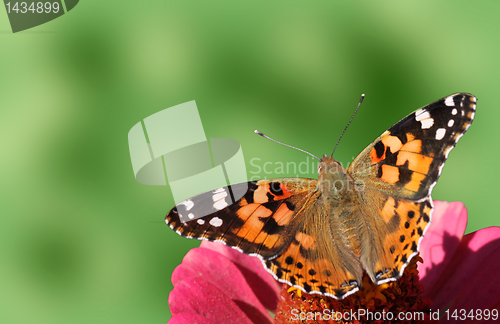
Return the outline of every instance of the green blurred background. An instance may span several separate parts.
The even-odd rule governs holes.
[[[493,208],[500,179],[498,164],[498,91],[500,84],[499,3],[491,1],[260,1],[144,1],[82,1],[69,13],[47,24],[12,35],[6,13],[0,14],[0,101],[1,174],[0,323],[165,323],[170,316],[167,301],[171,286],[170,275],[187,251],[200,243],[179,237],[163,223],[164,216],[174,205],[169,187],[144,186],[135,181],[128,152],[127,133],[134,124],[153,113],[190,100],[196,100],[207,137],[229,137],[241,142],[250,178],[257,170],[249,164],[253,157],[265,162],[308,161],[307,155],[267,141],[252,133],[256,128],[278,139],[320,155],[331,151],[363,92],[367,97],[335,154],[345,164],[392,124],[414,110],[454,92],[469,92],[479,97],[475,123],[453,152],[433,193],[434,199],[464,202],[469,211],[468,232],[500,223],[497,210]]]

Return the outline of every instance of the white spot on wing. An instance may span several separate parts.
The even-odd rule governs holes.
[[[454,124],[454,120],[452,119],[450,119],[448,123],[448,127],[452,127]]]
[[[221,188],[216,189],[212,192],[215,194],[222,192],[226,191],[225,190],[222,186]]]
[[[457,114],[457,110],[455,107],[452,111],[452,115],[456,115]]]
[[[443,128],[439,128],[436,132],[436,137],[435,135],[436,140],[440,140],[443,139],[446,133],[446,130]]]
[[[204,225],[205,223],[206,222],[202,219],[198,219],[197,222],[199,225]]]
[[[415,112],[415,120],[421,122],[421,128],[424,129],[428,129],[432,127],[434,123],[434,119],[432,118],[431,117],[429,112],[424,110],[421,108]]]
[[[218,218],[219,217],[215,217],[211,219],[209,223],[211,223],[209,224],[215,227],[220,227],[223,223],[222,219]]]
[[[218,201],[225,198],[226,196],[227,198],[227,193],[224,189],[222,192],[215,193],[212,198],[214,202]]]
[[[416,121],[420,121],[425,119],[430,118],[430,115],[428,111],[427,111],[420,113],[419,112],[423,109],[419,109],[416,113],[415,118]]]
[[[429,119],[425,119],[420,121],[421,123],[421,128],[424,129],[428,129],[432,127],[434,123],[434,119],[432,118],[427,118]]]
[[[445,105],[448,106],[454,106],[455,104],[452,96],[450,96],[446,98],[445,101]]]
[[[180,205],[184,205],[185,206],[187,211],[189,211],[194,205],[194,203],[190,200],[188,198],[188,200],[181,202]]]
[[[193,213],[189,213],[188,215],[189,219],[194,219],[194,214]]]
[[[215,202],[213,206],[215,209],[220,210],[228,206],[227,202],[224,200],[220,200],[216,202]]]

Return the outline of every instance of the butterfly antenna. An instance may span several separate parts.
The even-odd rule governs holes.
[[[366,94],[362,94],[357,107],[351,118],[346,126],[343,131],[337,142],[333,151],[331,155],[332,158],[333,156],[333,155],[342,137],[350,124],[351,123],[359,108],[364,99],[365,95]]]
[[[290,145],[280,142],[268,136],[257,130],[254,131],[254,132],[259,135],[275,142],[288,147],[295,149],[310,155],[311,156],[319,160],[321,160],[320,158],[306,151]]]

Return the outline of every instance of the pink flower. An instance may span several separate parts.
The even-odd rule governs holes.
[[[420,254],[424,262],[419,268],[422,283],[425,288],[424,296],[429,297],[433,302],[432,309],[444,312],[448,307],[450,316],[457,309],[457,316],[465,310],[466,314],[483,310],[496,310],[499,315],[497,319],[500,323],[500,277],[496,271],[500,268],[500,227],[490,227],[482,229],[464,236],[467,222],[467,211],[462,202],[453,202],[435,201],[432,223],[422,242]],[[475,322],[472,318],[467,317],[459,323],[471,323]],[[446,321],[446,313],[441,318]],[[447,322],[451,322],[453,318],[449,317]]]
[[[182,264],[175,269],[172,275],[172,281],[174,288],[169,296],[169,306],[173,316],[169,323],[203,324],[248,323],[273,323],[273,319],[266,309],[275,310],[278,302],[278,295],[282,286],[264,269],[262,263],[258,258],[249,256],[239,252],[220,243],[202,241],[201,246],[189,251],[184,258]]]
[[[500,269],[500,227],[486,228],[464,236],[467,219],[466,207],[460,202],[435,201],[432,223],[423,240],[420,249],[420,256],[425,262],[419,266],[420,282],[426,287],[423,296],[432,299],[432,312],[440,311],[442,323],[459,320],[462,313],[478,315],[479,310],[491,310],[500,308],[500,276],[496,275],[496,269]],[[273,323],[273,319],[267,310],[276,312],[280,292],[283,287],[264,269],[260,260],[246,255],[221,244],[203,241],[200,247],[187,253],[181,265],[176,268],[172,276],[174,288],[169,297],[169,305],[173,316],[169,323],[174,324],[185,324],[268,323]],[[461,323],[475,323],[472,317],[466,317]]]

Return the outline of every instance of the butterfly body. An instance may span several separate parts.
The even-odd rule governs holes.
[[[323,156],[318,166],[318,179],[288,178],[255,181],[223,187],[191,198],[173,208],[166,216],[166,223],[179,234],[186,237],[222,242],[245,253],[261,258],[266,268],[276,279],[309,293],[325,295],[340,299],[360,289],[364,272],[377,284],[397,280],[413,256],[418,253],[418,246],[431,220],[432,208],[431,190],[436,183],[448,154],[471,124],[475,113],[475,97],[465,93],[458,93],[444,98],[414,112],[391,127],[359,154],[347,169],[331,157]]]

